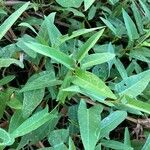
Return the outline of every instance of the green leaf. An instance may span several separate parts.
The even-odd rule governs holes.
[[[17,109],[21,109],[22,108],[22,104],[19,100],[15,98],[11,98],[9,102],[7,102],[7,104],[10,108]]]
[[[11,133],[11,136],[15,138],[20,137],[18,136],[22,136],[38,128],[48,121],[56,117],[56,116],[47,112],[47,109],[45,109],[43,110],[39,112],[38,112],[29,118],[20,125],[16,130]]]
[[[134,23],[130,17],[124,9],[122,10],[123,16],[123,17],[125,24],[128,34],[130,41],[134,41],[132,40],[137,39],[139,38],[139,36],[138,32]]]
[[[127,115],[128,114],[124,111],[116,111],[112,113],[105,118],[101,121],[101,131],[100,138],[107,136],[112,130],[113,130],[121,123],[126,119]]]
[[[142,102],[142,101],[131,98],[129,96],[125,96],[125,99],[122,99],[121,102],[127,106],[132,107],[130,108],[136,109],[143,112],[150,114],[150,104],[145,102]]]
[[[10,134],[18,128],[25,120],[25,118],[23,118],[21,114],[22,114],[21,110],[19,110],[15,111],[16,112],[12,115],[9,125],[9,130],[8,131]]]
[[[50,133],[48,137],[48,139],[49,143],[53,146],[53,150],[58,150],[56,149],[63,150],[68,150],[65,144],[63,143],[67,143],[66,142],[69,136],[69,130],[63,129],[59,129],[61,130],[55,130],[51,132]]]
[[[47,17],[45,17],[45,22],[48,33],[48,34],[51,44],[52,47],[58,47],[56,46],[60,45],[60,41],[58,39],[62,36],[60,32],[55,25],[53,20],[56,18],[54,18],[56,13],[52,13]]]
[[[133,150],[133,148],[120,142],[112,140],[104,140],[104,138],[101,142],[102,145],[109,148],[117,150]]]
[[[40,104],[43,99],[45,91],[44,89],[39,89],[41,90],[36,90],[24,92],[24,97],[23,101],[22,114],[24,118],[25,118],[29,117],[36,107]]]
[[[118,82],[115,86],[115,89],[119,95],[127,95],[131,97],[135,97],[142,93],[144,89],[145,89],[148,84],[150,80],[150,70],[146,70],[148,71],[145,71],[139,74],[131,76],[127,78],[126,78],[119,83]]]
[[[14,138],[11,137],[11,135],[1,128],[0,129],[0,146],[5,146],[12,145],[14,142],[15,141]],[[2,141],[1,142],[1,140],[2,140]]]
[[[125,130],[124,139],[124,144],[130,146],[131,146],[130,136],[128,128],[126,126]]]
[[[139,7],[138,9],[134,1],[132,1],[132,5],[131,6],[134,16],[136,23],[138,29],[141,34],[143,34],[144,33],[143,28],[143,23],[141,15],[139,11]]]
[[[30,3],[31,2],[28,2],[26,3],[16,11],[7,18],[0,27],[0,41],[2,38],[11,27],[20,16],[27,8]]]
[[[17,26],[29,28],[32,32],[33,31],[37,36],[38,34],[34,28],[28,23],[27,22],[23,22],[21,23]]]
[[[0,68],[3,67],[8,67],[12,64],[15,64],[22,68],[24,68],[24,67],[23,63],[19,60],[11,58],[0,58]]]
[[[71,70],[70,72],[69,70],[68,73],[66,75],[60,88],[57,96],[57,101],[62,102],[60,103],[64,103],[69,93],[67,91],[63,91],[63,89],[69,86],[71,82],[72,74]]]
[[[12,81],[15,77],[14,75],[10,75],[5,77],[0,80],[0,86],[2,86],[6,84],[7,84]]]
[[[69,149],[67,150],[76,150],[76,148],[72,139],[71,138],[70,136],[69,138]]]
[[[92,92],[92,93],[98,97],[103,97],[101,96],[108,97],[114,99],[116,99],[116,97],[109,88],[110,87],[107,87],[103,81],[95,75],[89,72],[78,69],[75,72],[75,76],[73,81],[72,82],[76,85],[82,88]]]
[[[150,148],[150,135],[149,135],[144,145],[141,150],[149,150]]]
[[[88,33],[89,33],[96,30],[104,28],[102,27],[95,27],[97,28],[84,29],[80,29],[76,31],[72,32],[72,34],[71,35],[67,34],[62,36],[63,37],[59,37],[61,38],[59,39],[61,42],[62,43],[69,40],[82,35]]]
[[[93,47],[102,35],[104,31],[104,29],[103,29],[99,31],[92,36],[83,44],[78,53],[76,59],[79,61],[77,62],[81,62],[81,61],[92,47]]]
[[[54,78],[52,78],[52,74],[54,73],[50,72],[41,72],[37,78],[35,78],[35,79],[31,81],[26,83],[24,87],[20,90],[20,92],[24,92],[33,90],[42,89],[46,87],[49,87],[61,84],[63,82]]]
[[[66,0],[56,0],[57,3],[63,7],[73,7],[77,8],[80,7],[81,3],[82,5],[83,0],[68,0],[70,1]]]
[[[81,100],[80,103],[78,110],[78,118],[80,130],[81,138],[82,139],[85,150],[94,150],[97,142],[98,142],[99,137],[100,133],[100,115],[99,115],[102,111],[102,107],[98,105],[94,106],[89,109],[87,109],[86,104],[84,100]]]
[[[124,79],[128,77],[127,72],[124,66],[120,60],[121,59],[114,59],[114,63],[122,79]]]
[[[89,9],[92,4],[93,4],[95,0],[84,0],[84,5],[85,11]]]
[[[74,68],[75,63],[73,59],[68,56],[64,53],[54,48],[44,45],[37,43],[33,43],[29,42],[31,43],[25,43],[26,47],[27,46],[36,52],[46,56],[50,57],[58,62],[63,64],[64,65],[68,68],[73,70]]]
[[[117,30],[110,21],[109,21],[104,18],[100,17],[100,18],[111,31],[116,35],[117,35]]]
[[[148,6],[147,6],[140,0],[139,1],[142,7],[145,12],[146,17],[150,20],[150,10],[148,8]]]
[[[81,62],[81,68],[85,69],[89,67],[91,67],[95,65],[101,64],[109,61],[115,57],[115,54],[109,53],[94,53],[96,54],[92,54],[85,57]]]

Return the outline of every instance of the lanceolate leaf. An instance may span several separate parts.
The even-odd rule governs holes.
[[[145,12],[146,17],[150,20],[150,11],[146,5],[144,4],[145,3],[140,0],[139,1]]]
[[[48,72],[43,73],[45,72],[42,73],[35,79],[30,82],[27,82],[25,86],[20,90],[20,92],[24,92],[33,90],[42,89],[46,87],[49,87],[61,84],[63,82],[54,78],[52,78],[52,74],[54,73],[50,72],[46,73]]]
[[[72,59],[64,53],[54,48],[44,45],[37,43],[25,43],[26,47],[27,45],[28,47],[36,52],[46,56],[50,57],[58,62],[63,64],[64,65],[68,68],[70,69],[74,69],[74,60]]]
[[[134,99],[127,96],[125,96],[125,100],[124,98],[121,102],[127,106],[132,107],[130,108],[136,109],[143,112],[150,114],[150,104],[145,102],[143,102],[139,100]]]
[[[88,8],[89,10],[89,7],[93,4],[95,0],[84,0],[84,2],[85,12]]]
[[[138,32],[134,23],[130,17],[124,9],[122,10],[123,16],[123,17],[125,24],[128,34],[130,40],[133,41],[135,39],[139,38],[139,36]]]
[[[97,28],[84,29],[80,29],[76,31],[72,32],[72,34],[71,35],[67,34],[68,35],[63,35],[63,36],[59,38],[61,39],[59,39],[61,42],[62,43],[66,41],[74,38],[84,34],[89,33],[96,30],[103,28],[104,27],[95,27]]]
[[[104,63],[109,61],[115,57],[115,54],[109,53],[94,53],[96,54],[92,54],[87,56],[82,60],[81,64],[81,68],[84,68],[82,69],[86,68],[91,67],[95,65]]]
[[[124,111],[116,111],[112,113],[101,121],[101,131],[100,138],[107,136],[110,132],[114,129],[123,121],[124,121],[127,116],[127,113]]]
[[[41,126],[48,121],[56,117],[56,116],[47,112],[47,109],[45,109],[43,110],[39,112],[38,112],[29,118],[20,125],[11,135],[11,136],[15,138],[21,136],[22,136],[36,129]]]
[[[10,28],[20,16],[27,8],[30,2],[25,3],[21,8],[20,8],[11,15],[10,14],[9,19],[8,17],[0,27],[0,41],[2,38]]]
[[[99,138],[100,132],[100,117],[99,115],[102,110],[102,109],[99,105],[92,107],[89,109],[86,108],[86,102],[85,104],[84,100],[81,100],[78,111],[79,129],[80,127],[81,139],[82,139],[85,150],[94,150],[97,142]]]
[[[95,96],[102,97],[102,96],[107,97],[114,99],[116,99],[116,97],[109,88],[110,87],[106,86],[104,82],[99,78],[95,75],[89,72],[80,70],[81,69],[77,69],[75,72],[75,76],[73,81],[72,82],[76,85],[82,88],[92,92]]]
[[[0,68],[3,67],[8,67],[12,64],[15,64],[22,68],[24,67],[23,63],[19,60],[11,58],[0,58]]]
[[[117,35],[117,29],[113,26],[111,22],[110,22],[104,18],[100,17],[102,21],[106,24],[106,27],[107,25],[109,29],[116,35]]]
[[[142,93],[144,89],[145,89],[148,84],[150,80],[150,70],[146,70],[148,71],[145,71],[139,74],[131,76],[127,78],[126,78],[119,83],[118,82],[115,86],[115,89],[119,95],[127,95],[131,97],[135,97]]]
[[[80,49],[77,55],[77,58],[78,62],[82,62],[81,61],[92,47],[95,45],[98,40],[102,35],[104,31],[104,29],[101,30],[93,35],[93,36],[88,39]]]
[[[5,146],[12,145],[14,142],[14,138],[12,138],[10,134],[5,131],[4,129],[0,128],[0,139],[2,139],[2,141],[0,141],[0,146]]]

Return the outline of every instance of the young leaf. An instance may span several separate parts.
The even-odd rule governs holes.
[[[102,108],[98,105],[94,106],[89,109],[87,109],[86,104],[84,100],[81,100],[80,103],[78,110],[78,118],[80,130],[81,135],[81,139],[82,139],[85,150],[94,150],[100,134],[100,115],[99,115],[102,110]]]
[[[127,78],[126,78],[119,83],[118,82],[115,86],[115,89],[119,95],[127,95],[131,97],[135,97],[142,93],[144,89],[145,89],[148,84],[150,80],[150,70],[146,70],[148,71],[145,71],[139,74],[131,76]]]
[[[124,121],[127,116],[127,113],[124,111],[116,111],[112,113],[105,118],[101,121],[101,131],[100,138],[107,136],[111,131],[115,129],[118,125]]]
[[[102,35],[104,31],[104,29],[103,29],[99,31],[89,38],[83,45],[80,49],[77,55],[77,58],[75,58],[79,61],[77,62],[81,62],[81,61],[92,47],[95,45],[98,40]]]
[[[15,141],[14,138],[12,138],[10,134],[5,131],[4,129],[0,128],[0,146],[5,146],[12,145],[14,142]]]
[[[95,0],[84,0],[84,5],[85,11],[89,9],[92,4],[93,4]]]
[[[95,65],[101,64],[109,61],[115,57],[115,54],[109,53],[94,53],[96,54],[92,54],[85,57],[81,62],[81,68],[85,69],[89,67],[91,67]]]
[[[134,41],[132,40],[137,39],[139,38],[139,36],[138,32],[134,23],[130,17],[124,9],[122,10],[123,16],[123,17],[125,24],[128,34],[130,41]]]
[[[95,75],[89,72],[78,69],[75,72],[75,76],[73,81],[72,82],[76,85],[82,88],[92,92],[92,93],[98,97],[103,97],[101,96],[108,97],[114,99],[116,99],[116,97],[109,88],[110,87],[107,87],[103,81]]]
[[[29,118],[20,125],[16,130],[11,133],[11,136],[15,138],[20,137],[18,136],[22,136],[38,128],[48,121],[56,117],[55,115],[48,113],[46,109],[43,110],[39,112],[38,112]]]
[[[26,3],[16,11],[7,18],[0,27],[0,41],[2,38],[10,28],[20,16],[27,8],[30,3],[31,2],[28,2]]]
[[[74,64],[75,66],[74,60],[68,56],[64,53],[54,48],[44,45],[37,43],[33,43],[29,42],[31,43],[25,43],[26,47],[27,46],[36,52],[46,56],[50,57],[58,62],[63,64],[64,65],[68,68],[73,70],[74,68]]]

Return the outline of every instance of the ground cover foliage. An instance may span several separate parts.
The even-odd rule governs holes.
[[[50,0],[18,1],[13,0],[5,1],[1,0],[0,5],[0,111],[0,149],[18,149],[60,150],[112,150],[150,150],[150,83],[150,0]]]

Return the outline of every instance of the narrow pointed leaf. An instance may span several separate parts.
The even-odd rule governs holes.
[[[12,145],[14,142],[15,141],[14,138],[12,138],[10,134],[4,130],[5,129],[0,128],[0,146],[5,146]]]
[[[47,110],[43,109],[45,110],[43,110],[39,112],[38,112],[29,118],[20,125],[11,135],[11,136],[15,138],[21,136],[22,136],[38,128],[48,121],[56,117],[55,115],[51,114],[48,113]]]
[[[67,34],[62,36],[62,38],[61,36],[59,40],[62,42],[60,43],[62,43],[69,40],[82,35],[88,33],[89,33],[96,30],[103,28],[104,27],[95,27],[97,28],[84,29],[80,29],[76,31],[72,32],[72,34],[71,35]]]
[[[95,53],[97,54],[92,54],[87,56],[82,60],[81,64],[81,68],[85,69],[86,68],[91,67],[95,65],[101,64],[109,61],[115,57],[115,54],[109,53]]]
[[[84,0],[84,5],[85,11],[89,9],[92,4],[93,4],[95,0]]]
[[[3,67],[8,67],[12,64],[15,64],[22,68],[24,67],[23,63],[19,60],[11,58],[0,58],[0,68]]]
[[[142,93],[143,91],[149,83],[150,79],[150,70],[146,70],[148,71],[145,71],[139,74],[131,76],[127,78],[126,78],[120,82],[115,85],[115,89],[119,95],[127,95],[131,97],[135,97]]]
[[[130,41],[134,41],[132,40],[139,38],[139,36],[138,32],[134,23],[130,17],[124,9],[122,10],[123,16],[123,17],[125,24],[128,34]]]
[[[74,66],[74,60],[72,59],[64,53],[54,48],[44,45],[37,43],[25,43],[26,47],[27,45],[28,47],[36,52],[49,57],[64,65],[68,68],[71,69],[75,69],[73,68]]]
[[[95,75],[89,72],[80,70],[81,69],[77,69],[75,73],[75,76],[73,81],[72,82],[76,85],[82,88],[92,92],[95,96],[100,97],[108,97],[114,99],[116,99],[116,97],[106,84],[99,78]]]
[[[93,47],[102,35],[104,31],[104,29],[100,30],[100,31],[96,33],[86,41],[80,49],[77,55],[77,58],[78,62],[82,62],[81,61],[92,47]]]
[[[150,114],[150,104],[145,102],[143,102],[139,100],[134,99],[127,96],[125,96],[126,99],[121,101],[123,102],[121,103],[125,104],[125,105],[137,110]]]
[[[44,73],[42,74],[30,82],[27,82],[24,87],[19,91],[22,92],[31,91],[33,90],[42,89],[46,87],[49,87],[61,84],[63,82],[52,77],[53,72],[52,74],[52,72],[46,73],[42,72]]]
[[[16,11],[7,18],[0,27],[0,41],[2,38],[10,28],[20,16],[27,8],[30,3],[31,2],[28,2],[26,3]]]
[[[101,131],[100,138],[107,136],[110,132],[116,128],[120,123],[124,121],[127,116],[127,113],[124,111],[116,111],[112,113],[105,118],[101,121]]]
[[[89,109],[86,108],[86,102],[85,104],[84,100],[81,100],[78,111],[78,115],[79,125],[80,129],[81,137],[85,150],[94,150],[100,134],[100,115],[99,115],[102,110],[102,108],[101,107],[97,105],[97,106],[92,107]]]

